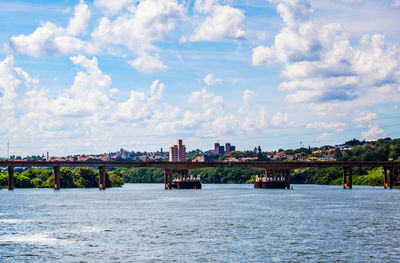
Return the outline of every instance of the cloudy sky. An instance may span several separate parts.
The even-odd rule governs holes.
[[[215,141],[223,143],[229,141],[239,149],[252,149],[259,144],[265,150],[285,149],[311,145],[337,144],[353,138],[370,140],[382,137],[400,138],[400,0],[202,0],[190,1],[164,0],[24,1],[0,1],[0,156],[7,156],[7,143],[10,143],[10,154],[21,155],[41,154],[49,151],[51,156],[81,153],[102,153],[122,148],[137,151],[166,149],[181,137],[189,150],[198,148],[205,150],[212,148]]]

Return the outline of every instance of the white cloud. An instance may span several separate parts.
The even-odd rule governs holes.
[[[107,0],[95,0],[94,5],[108,9],[111,13],[111,14],[115,14],[116,13],[123,9],[127,8],[131,8],[131,10],[134,10],[136,0],[115,0],[111,1]]]
[[[378,120],[376,113],[371,112],[367,111],[359,111],[353,119],[353,123],[357,126],[356,127],[360,128],[364,126],[366,124],[376,123]]]
[[[203,80],[207,86],[211,86],[221,82],[222,80],[218,78],[215,77],[213,73],[208,73],[204,78]]]
[[[59,27],[50,22],[45,22],[32,33],[29,35],[20,35],[11,37],[11,44],[18,53],[33,56],[56,55],[66,55],[78,52],[94,53],[98,51],[96,47],[89,42],[84,41],[76,37],[76,36],[85,32],[90,18],[90,11],[87,5],[82,1],[77,5],[75,6],[74,15],[69,21],[67,28]]]
[[[334,130],[337,132],[342,132],[346,126],[347,125],[343,122],[328,123],[326,122],[316,122],[312,123],[308,123],[306,126],[307,129],[311,129],[326,130]]]
[[[362,139],[369,140],[373,140],[379,138],[379,137],[384,135],[385,133],[383,129],[379,127],[379,119],[375,113],[367,111],[358,111],[357,110],[356,115],[353,119],[353,123],[359,128],[366,127],[367,125],[368,129],[369,130],[365,132],[361,132],[361,135]]]
[[[361,133],[362,139],[369,140],[375,140],[384,135],[384,130],[380,128],[376,125],[369,125],[369,130]]]
[[[318,141],[322,141],[320,140],[326,139],[332,136],[332,133],[324,132],[324,133],[317,137],[316,140]]]
[[[162,70],[167,68],[168,67],[164,65],[160,59],[158,54],[154,54],[153,56],[146,53],[143,53],[139,55],[139,57],[133,60],[128,61],[128,64],[135,68],[140,72],[146,73],[150,73],[154,70]]]
[[[234,8],[228,5],[222,5],[218,4],[218,1],[210,0],[197,0],[194,7],[194,11],[203,14],[208,15],[189,38],[190,41],[215,41],[244,38],[245,34],[245,31],[243,27],[243,23],[245,16],[243,11],[237,8]]]
[[[287,113],[276,112],[272,117],[271,122],[273,126],[278,127],[279,127],[291,124],[290,120],[289,122],[289,117]]]
[[[400,0],[395,0],[394,2],[393,0],[392,6],[395,7],[400,7]]]
[[[248,105],[251,99],[257,95],[255,92],[248,89],[246,89],[243,93],[243,100],[245,105]]]
[[[274,43],[270,46],[258,46],[253,49],[252,59],[253,65],[260,65],[278,62],[285,64],[281,75],[290,80],[280,83],[280,89],[290,91],[286,98],[291,103],[313,103],[338,106],[345,104],[348,110],[380,103],[386,103],[400,98],[400,93],[397,88],[400,82],[400,50],[398,46],[386,44],[383,36],[376,34],[371,36],[365,35],[361,40],[359,46],[352,45],[345,30],[339,24],[329,24],[321,26],[314,25],[311,20],[312,9],[306,0],[281,0],[277,8],[286,25],[275,37]]]
[[[104,17],[100,20],[99,24],[92,33],[92,38],[98,43],[102,45],[121,45],[126,47],[138,56],[135,60],[129,61],[130,65],[143,72],[150,72],[156,69],[163,69],[166,67],[159,59],[159,55],[156,51],[157,49],[152,43],[165,40],[168,34],[175,26],[176,20],[182,17],[184,13],[183,5],[174,0],[146,0],[138,3],[134,10],[129,10],[120,14],[116,19],[112,20],[110,18]]]

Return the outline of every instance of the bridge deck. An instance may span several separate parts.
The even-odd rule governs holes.
[[[53,167],[57,166],[66,167],[75,167],[79,166],[96,167],[119,167],[138,168],[143,167],[174,170],[186,170],[209,167],[233,168],[236,167],[249,167],[265,169],[294,169],[310,167],[317,167],[321,168],[328,167],[400,167],[400,162],[384,161],[359,162],[317,161],[312,162],[302,161],[294,161],[288,162],[276,161],[260,162],[256,161],[252,162],[170,162],[136,161],[60,161],[12,161],[6,160],[8,161],[0,161],[0,167],[6,167],[10,166],[17,167]]]

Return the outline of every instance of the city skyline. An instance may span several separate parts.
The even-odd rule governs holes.
[[[128,149],[136,151],[168,149],[177,138],[184,139],[187,149],[209,149],[212,142],[232,142],[238,150],[251,149],[259,145],[265,150],[298,148],[301,144],[307,147],[341,144],[353,138],[371,140],[384,137],[399,138],[400,100],[400,0],[378,1],[369,0],[349,1],[303,1],[299,0],[265,1],[178,1],[174,0],[118,1],[73,1],[53,2],[20,0],[22,1],[0,1],[0,24],[3,29],[0,36],[0,157],[7,156],[7,143],[10,143],[10,154],[23,156],[49,152],[55,155],[98,153]]]

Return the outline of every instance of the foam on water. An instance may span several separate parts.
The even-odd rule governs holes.
[[[18,243],[37,244],[41,244],[54,245],[62,241],[42,233],[38,233],[40,234],[31,234],[23,235],[19,234],[13,235],[7,235],[0,237],[0,242],[13,242]]]
[[[0,223],[12,224],[27,223],[31,222],[34,220],[22,219],[0,219]]]

